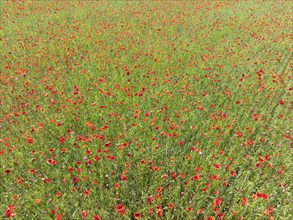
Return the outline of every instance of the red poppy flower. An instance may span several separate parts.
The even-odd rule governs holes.
[[[33,144],[33,140],[29,135],[26,139],[27,143],[31,144],[32,142]]]
[[[88,213],[86,212],[88,211],[84,210],[82,212],[82,219],[86,218]]]
[[[138,212],[134,212],[133,215],[135,219],[139,219],[141,216],[142,215]]]
[[[121,174],[121,180],[125,182],[126,180],[127,182],[127,176],[125,174]]]
[[[284,101],[283,100],[279,100],[279,104],[282,105],[284,105]]]
[[[97,215],[96,214],[93,218],[93,220],[101,220],[101,217]]]
[[[186,210],[188,211],[192,211],[194,209],[191,207],[187,207]]]
[[[259,115],[257,114],[252,114],[253,119],[256,121],[258,121],[258,119]]]
[[[6,218],[9,218],[15,215],[14,214],[13,212],[15,208],[15,206],[16,205],[12,204],[11,205],[10,204],[6,210],[5,209],[5,214]]]
[[[56,164],[56,160],[50,159],[49,160],[48,158],[47,163],[51,165],[55,165]]]
[[[197,175],[194,175],[191,179],[195,181],[199,180],[201,178]]]
[[[57,141],[61,144],[63,144],[65,140],[65,138],[61,136],[60,138],[59,136],[59,141]]]
[[[219,198],[215,199],[216,206],[217,205],[221,205],[222,201],[222,198]]]
[[[11,215],[13,215],[11,210],[10,209],[6,209],[8,210],[5,210],[5,214],[6,218],[9,218],[13,216]]]
[[[115,211],[119,213],[121,215],[125,215],[126,214],[125,207],[121,204],[119,204],[115,206]]]
[[[223,220],[224,218],[224,214],[222,213],[218,213],[218,220]]]
[[[63,215],[62,214],[58,214],[55,219],[56,220],[61,220]]]
[[[235,171],[230,171],[230,175],[231,177],[235,177],[236,175]]]
[[[56,213],[57,208],[56,207],[52,209],[51,212],[52,215],[55,215]]]
[[[244,135],[240,132],[236,132],[236,136],[238,137],[242,137]]]
[[[112,161],[116,158],[114,156],[108,155],[106,158],[111,161]]]
[[[213,167],[215,169],[219,169],[220,168],[219,164],[214,164]]]
[[[118,183],[114,183],[114,188],[119,189],[120,188],[120,184]]]
[[[72,183],[75,184],[79,181],[79,178],[75,177],[72,178]]]
[[[104,125],[99,128],[100,131],[104,131],[104,130],[108,129],[108,126],[106,125]]]
[[[88,196],[90,193],[90,189],[87,189],[83,191],[83,195],[86,196]]]
[[[95,162],[96,161],[100,160],[100,157],[96,155],[94,158]]]

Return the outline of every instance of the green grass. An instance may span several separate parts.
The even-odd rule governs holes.
[[[121,1],[1,1],[1,19],[0,143],[0,193],[0,218],[25,219],[58,219],[62,213],[62,219],[121,219],[135,219],[134,213],[138,212],[141,219],[292,219],[292,192],[291,188],[292,164],[292,47],[292,5],[290,1],[241,2],[135,1],[131,2]],[[117,211],[117,204],[122,204],[124,209]]]

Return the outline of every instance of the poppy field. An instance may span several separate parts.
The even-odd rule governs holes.
[[[196,220],[249,219],[292,219],[292,156],[293,142],[292,125],[292,41],[292,13],[293,5],[291,1],[76,1],[17,1],[0,1],[1,12],[0,119],[0,219],[91,219],[95,220],[138,219],[192,219]]]

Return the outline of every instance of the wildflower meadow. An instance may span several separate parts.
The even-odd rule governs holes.
[[[293,219],[292,164],[293,137],[292,130],[293,106],[292,97],[293,3],[288,1],[148,1],[34,0],[1,0],[0,5],[1,10],[0,83],[0,219],[31,220],[77,220],[81,219],[104,220],[162,219],[173,220],[248,220],[253,219],[286,220]]]

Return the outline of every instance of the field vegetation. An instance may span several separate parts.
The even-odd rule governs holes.
[[[195,219],[199,220],[224,219],[292,219],[292,126],[292,13],[293,5],[291,1],[72,1],[4,1],[0,3],[1,11],[0,122],[0,219],[115,219]]]

